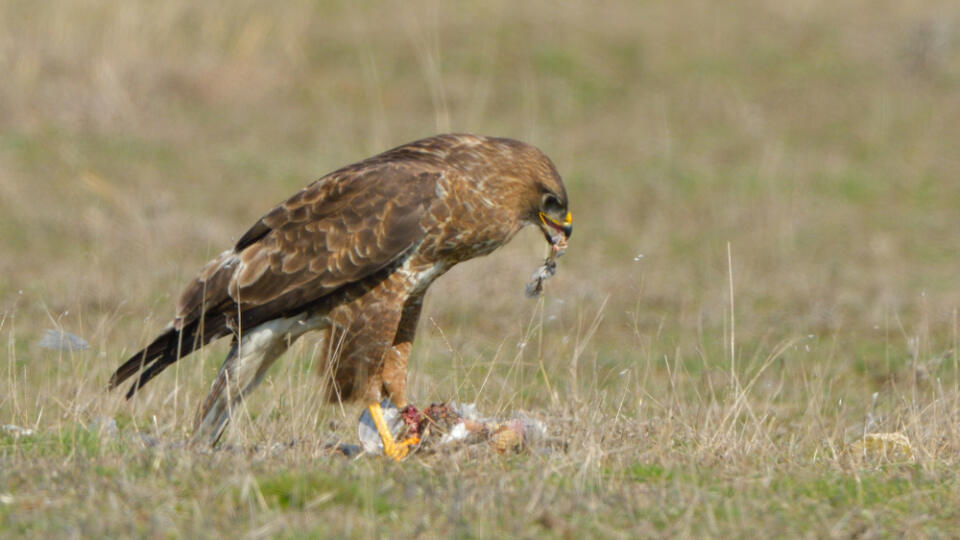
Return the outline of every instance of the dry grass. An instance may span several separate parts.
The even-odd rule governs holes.
[[[958,360],[957,209],[960,205],[960,20],[948,2],[543,3],[437,3],[94,2],[0,3],[0,387],[0,422],[34,430],[29,437],[0,432],[0,535],[7,536],[673,536],[946,536],[954,532],[960,500],[955,468],[960,462],[960,364]],[[354,438],[357,411],[320,404],[311,373],[315,343],[307,340],[286,355],[230,432],[227,449],[207,455],[178,447],[224,351],[218,345],[172,369],[130,404],[103,391],[110,370],[166,323],[184,281],[271,205],[324,172],[392,145],[446,130],[498,134],[531,140],[554,158],[570,189],[578,229],[543,302],[525,300],[522,287],[544,253],[535,234],[526,234],[498,254],[457,268],[432,288],[412,365],[411,383],[416,403],[453,399],[478,402],[482,411],[505,416],[522,409],[542,418],[565,444],[507,457],[471,450],[413,458],[399,465],[372,459],[346,461],[323,450],[326,441]],[[914,458],[905,464],[856,459],[842,450],[867,432],[902,432],[912,441]],[[47,328],[62,328],[91,342],[87,351],[53,352],[35,345]],[[102,428],[107,417],[118,421],[118,435]]]

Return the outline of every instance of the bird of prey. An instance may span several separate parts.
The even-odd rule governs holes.
[[[267,213],[239,238],[237,244],[208,263],[181,294],[174,319],[156,339],[121,365],[109,380],[111,390],[136,375],[127,398],[173,363],[215,339],[229,336],[233,344],[197,415],[192,442],[215,446],[229,420],[231,412],[256,387],[275,360],[299,337],[312,329],[325,333],[326,343],[336,343],[336,350],[321,361],[321,373],[332,373],[331,400],[361,400],[368,405],[388,456],[401,460],[415,441],[395,441],[385,424],[379,402],[386,397],[399,407],[406,405],[406,371],[425,292],[433,281],[459,262],[494,252],[526,225],[538,226],[555,253],[564,249],[572,230],[566,190],[553,162],[537,148],[516,140],[465,134],[444,134],[416,141],[342,168],[315,181]]]

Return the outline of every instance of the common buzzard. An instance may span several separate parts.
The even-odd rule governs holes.
[[[430,284],[457,263],[490,253],[507,242],[524,226],[537,225],[556,252],[564,248],[572,230],[566,190],[552,161],[537,148],[515,140],[462,134],[445,134],[403,145],[321,177],[266,214],[229,249],[208,263],[180,296],[175,317],[159,337],[120,366],[109,380],[111,390],[138,373],[127,398],[171,364],[217,338],[230,336],[233,344],[198,414],[192,441],[214,446],[228,423],[231,411],[253,390],[276,359],[302,334],[318,329],[335,348],[321,363],[321,373],[332,373],[331,399],[362,400],[367,403],[383,440],[385,453],[398,460],[407,454],[410,441],[394,442],[383,420],[379,402],[386,396],[399,406],[406,405],[406,369],[424,296]]]

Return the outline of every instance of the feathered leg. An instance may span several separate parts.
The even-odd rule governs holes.
[[[402,408],[407,405],[406,390],[407,367],[418,320],[422,305],[422,297],[416,297],[407,303],[404,307],[393,344],[385,353],[379,379],[383,391],[397,407]],[[409,452],[410,446],[420,443],[419,437],[414,436],[399,442],[395,441],[385,422],[379,401],[369,404],[368,409],[380,435],[386,455],[398,461],[404,458]]]
[[[235,339],[206,399],[198,412],[191,444],[213,447],[221,437],[235,409],[242,405],[244,397],[254,390],[261,381],[269,368],[287,348],[287,340],[282,336],[271,336],[265,340],[255,335],[249,335],[239,342]]]

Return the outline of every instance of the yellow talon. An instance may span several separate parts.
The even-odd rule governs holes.
[[[384,454],[398,462],[408,455],[410,446],[419,443],[419,438],[415,436],[400,442],[396,442],[390,432],[383,415],[382,409],[379,403],[373,403],[368,408],[372,419],[376,427],[384,448]]]

